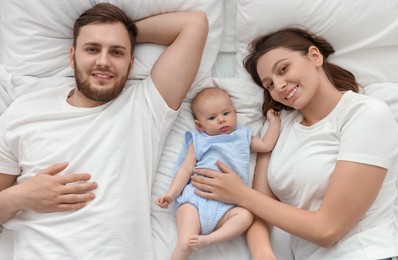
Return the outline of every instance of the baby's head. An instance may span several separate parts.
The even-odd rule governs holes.
[[[234,131],[237,126],[237,117],[235,109],[228,93],[221,89],[216,87],[211,87],[201,90],[193,99],[191,105],[192,111],[195,121],[196,127],[199,131],[204,132],[210,136],[222,134],[228,134]]]

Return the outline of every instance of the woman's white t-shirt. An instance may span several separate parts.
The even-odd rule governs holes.
[[[398,255],[398,234],[394,212],[394,207],[397,196],[397,168],[391,168],[397,160],[398,142],[398,128],[393,116],[386,104],[378,100],[363,95],[348,91],[342,97],[338,104],[328,116],[314,125],[306,127],[301,124],[302,116],[298,111],[283,112],[281,116],[282,124],[281,134],[271,157],[268,172],[269,185],[276,196],[283,202],[298,208],[309,210],[317,210],[320,206],[324,197],[333,170],[337,160],[350,161],[377,166],[388,169],[383,185],[375,201],[357,225],[337,243],[330,248],[324,248],[300,238],[292,236],[291,245],[295,259],[315,260],[324,259],[378,259]]]

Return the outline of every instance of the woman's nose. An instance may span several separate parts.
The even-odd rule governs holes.
[[[273,79],[273,83],[275,88],[279,90],[281,90],[286,86],[286,82],[283,77],[277,76],[276,75]]]

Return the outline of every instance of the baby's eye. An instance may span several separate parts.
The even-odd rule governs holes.
[[[209,120],[213,120],[217,117],[214,116],[211,116],[210,115]]]
[[[230,112],[226,112],[222,115],[226,116],[230,114]]]

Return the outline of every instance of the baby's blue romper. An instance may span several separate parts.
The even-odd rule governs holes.
[[[226,134],[214,136],[210,136],[205,133],[195,130],[187,131],[185,135],[185,141],[184,146],[177,161],[176,170],[179,168],[183,161],[188,147],[193,141],[197,163],[195,168],[205,168],[220,171],[215,162],[219,160],[229,167],[240,176],[243,181],[248,185],[249,177],[250,145],[252,136],[252,132],[249,128],[242,126],[238,126],[236,130],[230,134]],[[175,204],[176,208],[185,203],[189,203],[193,205],[198,209],[201,227],[201,234],[204,235],[211,233],[221,218],[231,208],[235,205],[207,199],[200,197],[194,193],[195,187],[188,183],[181,194],[177,198]]]

